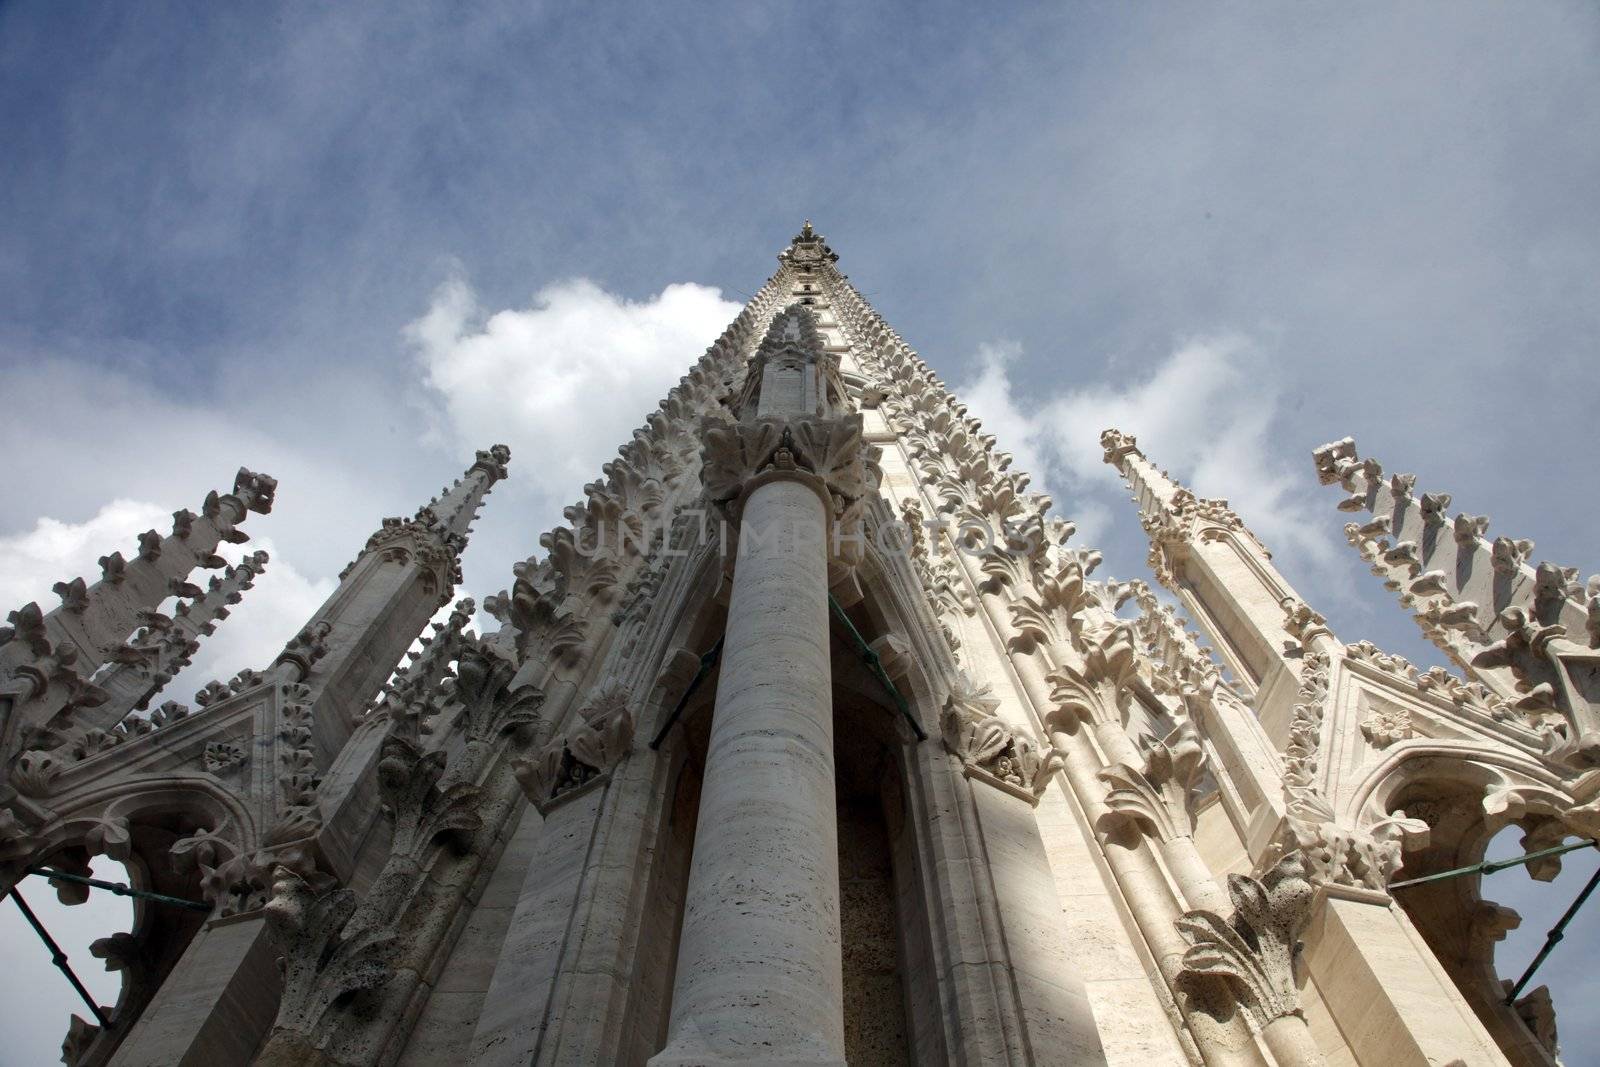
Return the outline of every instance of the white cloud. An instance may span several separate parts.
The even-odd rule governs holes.
[[[441,285],[428,312],[408,326],[405,334],[415,347],[447,434],[466,448],[501,440],[512,447],[516,483],[552,499],[573,500],[580,486],[598,476],[599,469],[741,309],[739,304],[724,299],[717,289],[690,283],[671,284],[646,301],[627,301],[584,279],[564,281],[539,290],[527,309],[508,309],[485,315],[469,285],[458,278]]]
[[[40,517],[32,530],[0,538],[0,604],[14,607],[36,600],[47,613],[58,604],[50,589],[56,582],[82,576],[91,583],[99,576],[98,558],[118,550],[131,557],[139,533],[152,528],[164,530],[170,527],[172,510],[148,502],[119,499],[103,506],[93,517],[81,523],[67,523],[48,517]]]
[[[1312,501],[1301,494],[1306,479],[1297,477],[1271,435],[1274,423],[1282,417],[1280,384],[1265,351],[1248,337],[1235,334],[1185,341],[1147,377],[1062,390],[1025,403],[1007,367],[1021,353],[1015,345],[981,345],[977,378],[954,389],[1039,485],[1053,488],[1058,510],[1078,523],[1084,542],[1094,542],[1120,514],[1132,516],[1120,478],[1104,461],[1098,434],[1110,426],[1135,434],[1147,455],[1200,495],[1227,498],[1250,526],[1273,548],[1316,566],[1329,562],[1334,549]]]

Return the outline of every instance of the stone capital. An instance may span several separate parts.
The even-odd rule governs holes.
[[[769,417],[737,422],[708,419],[702,423],[702,481],[710,500],[737,522],[743,501],[758,484],[785,476],[806,482],[808,474],[825,494],[831,518],[845,514],[851,505],[877,487],[877,449],[864,441],[859,413],[836,418],[789,418]]]

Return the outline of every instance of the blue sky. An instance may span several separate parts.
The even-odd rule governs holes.
[[[381,515],[409,512],[493,439],[513,444],[512,481],[492,498],[466,563],[467,588],[480,597],[509,583],[509,568],[774,266],[772,257],[807,215],[833,240],[842,267],[1106,551],[1108,573],[1142,574],[1145,546],[1124,495],[1099,460],[1097,432],[1115,421],[1200,492],[1230,498],[1339,632],[1432,662],[1411,624],[1343,542],[1334,492],[1316,488],[1309,450],[1342,435],[1508,534],[1536,540],[1535,558],[1597,570],[1592,435],[1600,312],[1600,10],[1592,5],[895,5],[757,3],[251,6],[3,4],[0,17],[0,444],[13,459],[0,477],[0,596],[26,601],[249,464],[281,478],[278,510],[249,524],[275,553],[268,575],[195,669],[223,674],[259,663],[308,614]],[[1577,888],[1498,889],[1491,894],[1524,910],[1535,940]],[[1600,942],[1592,924],[1563,944],[1552,967],[1558,1007],[1572,1003],[1577,959]],[[1568,1063],[1585,1061],[1577,1036],[1594,1024],[1566,1012]]]

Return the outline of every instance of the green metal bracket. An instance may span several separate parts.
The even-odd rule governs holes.
[[[1506,860],[1488,861],[1389,884],[1390,890],[1439,881],[1476,873],[1489,874],[1529,863],[1539,859],[1560,855],[1583,848],[1596,847],[1598,843],[1591,838],[1578,842],[1537,851]]]
[[[1536,956],[1509,992],[1503,1002],[1507,1005],[1513,1005],[1516,999],[1536,971],[1564,936],[1565,929],[1581,907],[1600,883],[1600,869],[1597,869],[1586,885],[1553,928],[1548,933],[1544,944]]]
[[[1517,866],[1522,866],[1539,859],[1560,855],[1583,848],[1600,847],[1600,841],[1588,839],[1578,842],[1536,851],[1506,860],[1489,861],[1390,884],[1390,890],[1445,880],[1471,874],[1490,874]],[[1515,1000],[1559,942],[1564,938],[1565,930],[1582,906],[1600,883],[1600,870],[1597,870],[1571,905],[1548,933],[1541,949],[1505,997],[1504,1003],[1509,1006],[1514,1004]]]
[[[908,703],[889,678],[883,668],[879,656],[871,649],[832,594],[828,596],[831,612],[847,631],[857,652],[892,700],[902,716],[915,734],[919,743],[928,739],[927,735],[911,712]]]

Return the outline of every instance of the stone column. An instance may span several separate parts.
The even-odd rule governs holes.
[[[744,496],[738,551],[683,920],[667,1048],[649,1062],[655,1067],[737,1062],[798,1065],[845,1064],[828,612],[827,497],[820,480],[797,470],[769,470],[751,480]]]

